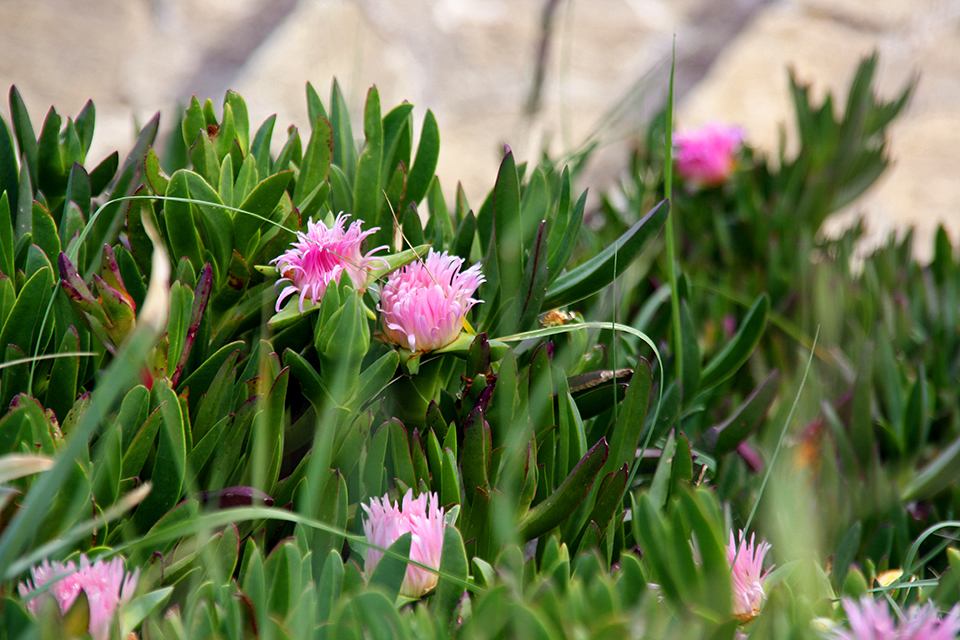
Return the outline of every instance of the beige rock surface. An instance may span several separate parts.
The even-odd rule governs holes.
[[[556,1],[538,108],[532,116],[528,109],[547,0],[9,0],[0,4],[5,37],[0,40],[0,85],[17,84],[38,126],[51,103],[63,114],[75,115],[89,97],[97,105],[98,125],[91,156],[95,161],[111,150],[128,148],[137,124],[161,109],[167,128],[176,120],[175,105],[195,92],[218,103],[228,86],[246,98],[254,126],[275,111],[278,132],[291,124],[308,127],[303,89],[309,80],[324,97],[336,75],[357,115],[368,87],[376,83],[385,109],[407,100],[415,104],[417,122],[430,107],[439,121],[442,138],[439,172],[447,193],[461,180],[476,207],[495,178],[503,143],[509,143],[520,159],[536,159],[543,147],[555,154],[575,148],[593,133],[608,144],[626,136],[663,85],[672,42],[676,42],[678,61],[678,125],[691,126],[720,118],[745,125],[751,145],[775,149],[780,124],[790,119],[786,69],[789,64],[817,92],[843,93],[860,57],[876,49],[881,55],[880,92],[891,96],[918,69],[922,78],[908,112],[892,131],[893,170],[857,205],[878,232],[907,224],[918,226],[918,250],[930,243],[924,237],[941,220],[960,237],[960,0],[626,0]],[[584,187],[604,187],[623,168],[623,150],[613,144],[596,156]]]
[[[583,139],[622,90],[649,67],[656,42],[662,46],[669,36],[663,26],[678,23],[693,2],[671,4],[657,0],[595,0],[591,5],[562,2],[554,15],[555,36],[550,53],[540,112],[532,119],[524,111],[531,90],[543,2],[491,0],[414,0],[394,2],[327,0],[302,4],[260,49],[238,77],[236,87],[247,100],[279,110],[278,122],[305,122],[304,83],[310,79],[323,97],[335,74],[358,115],[368,87],[376,83],[385,109],[404,100],[414,103],[418,121],[429,107],[438,119],[442,138],[438,175],[449,189],[462,180],[472,203],[483,197],[494,179],[505,142],[522,158],[535,158],[543,143],[556,152]]]
[[[779,2],[765,7],[746,31],[726,48],[706,78],[686,97],[678,112],[679,125],[693,126],[717,119],[744,125],[749,143],[769,151],[777,148],[781,125],[786,124],[788,151],[796,148],[786,69],[793,68],[799,80],[812,86],[812,93],[819,102],[829,90],[842,108],[846,90],[860,59],[876,50],[880,56],[878,92],[885,97],[894,97],[917,72],[920,79],[912,100],[905,113],[892,124],[890,147],[894,165],[863,198],[828,223],[828,231],[843,227],[856,216],[865,215],[871,235],[868,245],[907,225],[916,226],[915,249],[918,256],[928,257],[932,248],[931,235],[942,222],[955,239],[960,238],[960,22],[960,2],[936,0],[905,2],[898,0],[799,0]]]

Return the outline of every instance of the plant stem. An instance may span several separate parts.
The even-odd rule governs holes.
[[[677,283],[676,245],[673,224],[673,219],[676,214],[672,200],[672,181],[673,177],[672,156],[672,142],[674,94],[675,46],[674,40],[671,64],[667,103],[665,126],[665,145],[664,196],[670,203],[671,208],[666,219],[666,241],[668,265],[667,269],[671,300],[671,307],[673,350],[675,357],[677,380],[683,380],[683,361],[681,330],[680,301]]]

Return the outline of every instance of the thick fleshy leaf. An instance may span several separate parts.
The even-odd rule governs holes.
[[[195,94],[191,99],[185,111],[184,117],[181,124],[181,131],[184,143],[187,148],[193,145],[197,138],[201,133],[206,134],[206,128],[207,124],[199,101]]]
[[[110,193],[111,199],[129,195],[141,186],[140,176],[143,170],[143,162],[147,149],[154,143],[159,127],[159,112],[150,119],[140,132],[133,148],[126,157],[113,184],[113,189]],[[105,244],[111,244],[123,223],[124,202],[116,201],[101,207],[95,221],[91,220],[86,241],[88,246],[100,248]],[[92,266],[98,263],[100,258],[98,251],[89,251],[83,266],[82,272],[88,273]],[[97,193],[98,178],[96,169],[91,175],[92,193]]]
[[[586,522],[594,522],[601,531],[605,531],[608,524],[617,512],[621,504],[629,473],[629,466],[625,463],[620,469],[603,477],[598,489],[594,506]]]
[[[926,444],[929,436],[931,425],[929,390],[926,375],[926,369],[921,361],[916,380],[911,390],[904,410],[903,423],[903,440],[907,451],[918,451]]]
[[[141,530],[149,528],[179,501],[184,480],[186,463],[187,443],[185,432],[186,426],[178,397],[163,378],[155,382],[152,392],[155,406],[159,409],[161,424],[159,429],[155,460],[150,478],[153,484],[153,491],[138,505],[133,518]]]
[[[224,111],[228,106],[232,114],[235,136],[237,142],[241,151],[246,155],[249,148],[249,120],[247,107],[243,98],[236,92],[232,90],[227,90],[224,99]]]
[[[678,436],[671,467],[671,493],[676,492],[679,487],[687,485],[692,481],[693,471],[693,458],[690,447],[689,441],[685,434],[681,432]]]
[[[290,539],[282,542],[271,551],[264,564],[265,582],[269,589],[268,604],[268,609],[271,615],[285,617],[291,607],[292,602],[302,594],[302,588],[299,578],[293,574],[299,574],[300,568],[300,558],[294,543]]]
[[[11,86],[9,97],[10,109],[12,124],[19,151],[19,156],[25,160],[23,168],[28,170],[31,185],[36,185],[38,176],[38,152],[36,135],[29,116],[29,112],[19,92],[15,86]]]
[[[518,525],[518,534],[525,540],[531,540],[544,534],[560,524],[577,508],[592,486],[607,457],[609,449],[605,439],[601,440],[593,446],[573,469],[557,490],[528,512]]]
[[[187,457],[187,467],[198,477],[202,477],[202,473],[215,454],[220,454],[220,447],[226,443],[229,434],[236,424],[236,416],[232,413],[219,418],[215,424],[205,424],[202,432],[195,432],[192,437],[194,445]]]
[[[50,268],[42,268],[32,275],[21,288],[15,304],[9,315],[4,319],[0,336],[0,343],[4,348],[8,345],[13,344],[20,348],[23,353],[34,354],[34,338],[38,333],[42,316],[52,294],[52,276]]]
[[[231,240],[233,236],[233,220],[230,212],[223,207],[223,202],[214,188],[198,174],[189,171],[185,171],[190,197],[195,200],[194,204],[195,210],[200,215],[195,215],[203,242],[203,246],[212,252],[215,258],[217,272],[220,276],[217,284],[221,286],[228,270],[232,253]]]
[[[149,408],[149,391],[144,385],[138,385],[132,389],[125,395],[116,419],[116,428],[121,432],[123,445],[125,449],[129,447],[132,440],[142,424],[146,421]]]
[[[252,434],[249,479],[250,485],[269,494],[274,490],[278,477],[283,447],[286,423],[284,406],[290,371],[288,368],[283,368],[267,389],[264,385],[264,402],[260,413],[255,417]]]
[[[298,131],[295,127],[291,127],[288,131],[288,137],[276,159],[273,165],[274,171],[281,171],[296,168],[301,160],[302,154],[302,142]]]
[[[76,353],[80,351],[79,336],[75,327],[70,326],[64,335],[57,352],[62,355],[55,360],[51,370],[45,403],[46,408],[54,413],[59,420],[63,421],[76,400],[80,365],[80,357],[76,355],[64,355],[68,353]]]
[[[186,340],[190,316],[190,311],[193,305],[194,297],[193,291],[188,286],[176,281],[170,289],[170,306],[167,325],[167,333],[168,347],[166,356],[165,371],[168,377],[172,376],[183,349]]]
[[[850,441],[857,460],[862,469],[866,469],[874,457],[876,440],[874,432],[874,419],[871,411],[872,399],[872,367],[873,355],[872,348],[869,344],[864,350],[854,383],[852,403],[850,414],[850,422],[848,427]]]
[[[197,337],[201,322],[204,317],[211,294],[213,285],[213,271],[210,265],[206,264],[200,274],[194,294],[188,322],[182,341],[179,342],[180,348],[179,352],[175,354],[176,360],[168,361],[176,363],[171,371],[171,385],[176,386],[186,364]]]
[[[206,394],[216,387],[217,380],[222,380],[222,376],[228,375],[222,369],[224,363],[236,357],[236,352],[244,345],[240,340],[226,344],[210,356],[184,380],[177,386],[177,392],[182,395],[187,389],[191,389],[191,397],[197,398],[197,394]]]
[[[441,629],[445,629],[456,622],[452,618],[453,613],[464,591],[462,586],[451,581],[447,576],[453,577],[464,583],[468,578],[468,562],[462,538],[458,530],[453,526],[446,526],[444,531],[440,570],[440,575],[436,589],[433,605],[434,618]]]
[[[270,115],[261,125],[255,135],[253,142],[251,146],[250,155],[256,159],[256,165],[257,173],[261,178],[272,174],[273,164],[270,152],[273,130],[276,120],[276,115]]]
[[[727,344],[722,351],[703,367],[700,382],[700,390],[709,390],[734,374],[749,357],[758,343],[766,326],[766,322],[770,304],[769,299],[765,294],[761,294],[751,307],[734,337]]]
[[[186,170],[180,170],[173,174],[167,189],[167,196],[178,200],[165,200],[163,217],[166,228],[166,237],[170,244],[172,252],[171,258],[175,261],[185,257],[189,260],[195,270],[199,270],[202,266],[203,262],[201,255],[200,240],[191,204],[186,201],[190,196]]]
[[[629,229],[614,243],[583,264],[570,271],[560,274],[549,286],[543,308],[554,308],[567,305],[590,296],[607,286],[629,266],[652,242],[664,224],[669,208],[668,202],[664,200],[654,207],[648,214]]]
[[[415,206],[411,206],[402,212],[401,229],[403,246],[412,247],[424,244],[424,233],[419,214]]]
[[[48,200],[58,199],[64,193],[67,171],[64,165],[60,144],[60,132],[62,119],[51,106],[44,121],[38,141],[37,154],[38,165],[37,186]]]
[[[313,122],[310,138],[304,153],[292,198],[294,206],[300,206],[303,202],[305,197],[313,191],[327,178],[333,154],[333,133],[330,123],[322,117],[317,117]]]
[[[617,414],[617,422],[610,443],[610,456],[604,466],[603,473],[611,473],[625,464],[633,465],[636,458],[636,452],[648,411],[652,381],[652,373],[649,364],[641,358],[634,369],[626,395]]]
[[[521,276],[517,266],[524,263],[523,259],[526,247],[523,222],[520,209],[520,184],[513,153],[508,151],[501,162],[493,194],[493,232],[491,242],[495,242],[496,257],[498,267],[501,304],[511,301],[518,292],[521,280]]]
[[[500,329],[497,334],[516,333],[537,328],[537,322],[547,290],[547,285],[549,277],[547,265],[547,244],[545,234],[547,223],[542,221],[531,245],[520,283],[520,288],[500,319]]]
[[[400,357],[396,350],[392,350],[382,356],[362,371],[358,380],[355,395],[348,406],[354,409],[359,409],[379,396],[382,391],[387,387],[397,371]]]
[[[475,488],[489,491],[489,473],[491,449],[491,431],[482,411],[477,407],[468,417],[464,426],[463,452],[461,458],[461,474],[467,497],[473,497]]]
[[[313,85],[308,81],[306,84],[306,95],[309,120],[314,122],[319,116],[327,120],[327,113],[321,99]]]
[[[224,201],[225,204],[235,207],[239,207],[242,202],[248,197],[258,182],[259,178],[256,166],[256,158],[252,155],[247,155],[244,159],[240,167],[233,185],[232,194],[232,201],[228,202]],[[234,223],[236,223],[237,212],[232,211],[228,213],[234,218]]]
[[[121,465],[121,474],[123,478],[135,477],[139,475],[148,456],[153,449],[157,434],[161,426],[163,416],[158,408],[143,423],[133,436],[129,443],[124,442],[125,450]]]
[[[32,209],[32,241],[44,252],[51,264],[56,260],[61,250],[59,237],[57,231],[57,225],[53,218],[46,208],[38,202],[34,202]]]
[[[395,418],[390,421],[390,439],[394,471],[395,477],[409,487],[417,487],[417,480],[411,450],[411,446],[406,428],[400,421]]]
[[[395,601],[399,593],[407,568],[407,562],[392,555],[385,554],[377,564],[369,580],[369,586],[383,592],[390,602]],[[409,558],[412,539],[412,533],[405,533],[389,546],[389,551],[403,558]]]
[[[839,589],[843,584],[848,571],[856,557],[861,542],[862,528],[862,524],[858,519],[851,527],[841,541],[834,554],[834,558],[832,576],[832,582],[835,589]]]
[[[334,610],[339,600],[343,585],[344,571],[344,565],[338,550],[331,550],[327,555],[318,580],[317,613],[318,621],[323,622],[327,621]]]
[[[446,505],[453,504],[461,504],[460,480],[455,452],[449,448],[444,448],[443,452],[441,476],[441,485],[439,494],[441,503]]]
[[[8,201],[16,203],[19,197],[19,185],[18,176],[20,172],[16,152],[10,130],[5,120],[0,116],[0,193],[6,193]]]
[[[558,382],[557,407],[558,426],[557,435],[557,465],[554,480],[557,484],[561,483],[585,453],[587,449],[586,434],[583,420],[568,388],[566,388],[567,381],[561,377]]]
[[[376,86],[372,86],[368,91],[364,112],[364,129],[365,143],[357,164],[356,175],[352,190],[353,211],[356,219],[372,224],[379,224],[380,230],[370,238],[369,242],[374,246],[386,244],[392,245],[393,225],[383,225],[377,216],[384,198],[381,188],[381,167],[383,151],[383,127],[379,96]]]
[[[190,148],[189,155],[194,171],[210,184],[218,184],[220,176],[220,160],[214,143],[208,133],[202,132],[197,137]]]
[[[402,167],[405,173],[410,166],[411,142],[412,132],[411,134],[412,119],[410,115],[414,106],[406,101],[390,110],[383,118],[382,122],[383,136],[383,153],[381,167],[381,173],[384,179],[390,179],[397,169]],[[399,199],[394,204],[399,207]]]
[[[425,196],[435,173],[439,154],[440,139],[439,130],[434,114],[428,108],[420,132],[420,137],[413,165],[408,175],[407,186],[400,208],[404,210],[409,203],[419,203]]]
[[[293,176],[293,172],[288,170],[279,172],[268,177],[259,182],[239,206],[241,211],[234,214],[234,234],[236,246],[244,257],[251,258],[254,247],[250,244],[256,231],[265,229],[272,214],[279,204],[288,184]]]
[[[555,279],[567,264],[574,250],[581,226],[586,202],[586,191],[582,194],[571,210],[570,203],[570,173],[568,168],[564,167],[560,181],[560,192],[555,215],[551,221],[552,225],[549,236],[549,260],[548,265],[549,271]]]
[[[165,195],[167,187],[169,183],[169,178],[163,171],[161,167],[159,158],[155,150],[151,147],[147,152],[145,159],[145,176],[152,190],[159,195]]]
[[[779,381],[779,371],[773,370],[767,377],[733,413],[722,423],[708,428],[696,443],[697,448],[719,459],[733,451],[760,426],[775,397]]]
[[[901,497],[904,502],[930,498],[952,485],[960,475],[960,438],[957,438],[946,447],[911,478],[901,492]]]
[[[679,491],[680,514],[685,526],[697,540],[699,553],[700,566],[693,569],[693,573],[698,573],[704,577],[704,584],[697,595],[700,603],[717,614],[725,614],[730,611],[731,593],[730,566],[726,555],[725,544],[726,540],[722,517],[715,497],[701,489]],[[685,535],[683,541],[685,547],[682,553],[675,553],[689,565],[693,560],[693,554]],[[685,586],[689,587],[692,580],[688,580]]]
[[[670,494],[671,486],[670,481],[672,474],[672,467],[676,445],[676,433],[672,429],[668,434],[658,460],[656,469],[647,494],[654,504],[662,509],[666,504]]]
[[[91,196],[95,197],[101,195],[103,191],[107,188],[115,176],[119,165],[119,153],[115,151],[105,158],[89,173]]]
[[[217,193],[220,199],[225,205],[232,206],[234,198],[233,190],[234,186],[233,156],[228,154],[223,159],[221,164],[220,179],[217,189]],[[232,215],[232,212],[227,212],[228,216]]]
[[[14,243],[14,221],[10,206],[11,199],[9,189],[0,196],[0,274],[10,278],[14,277],[15,273],[14,262],[15,264]]]
[[[357,165],[357,152],[349,115],[349,111],[342,91],[335,77],[331,86],[330,111],[330,122],[334,136],[334,152],[332,163],[341,169],[347,179],[347,184],[352,184]]]
[[[683,358],[681,388],[684,401],[690,403],[696,396],[700,382],[700,350],[692,313],[685,298],[680,305],[680,340],[682,344],[681,354]]]

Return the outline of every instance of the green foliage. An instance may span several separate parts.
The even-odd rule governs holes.
[[[788,427],[778,391],[796,391],[797,346],[818,322],[825,326],[814,390],[824,397],[773,478],[813,488],[831,508],[817,529],[830,554],[796,558],[784,550],[782,567],[766,578],[767,605],[743,630],[757,637],[814,637],[811,619],[832,616],[831,598],[865,593],[889,568],[905,570],[892,592],[901,604],[932,597],[946,607],[958,598],[956,551],[933,537],[956,514],[960,413],[955,392],[960,265],[943,231],[929,267],[910,260],[908,239],[885,246],[857,272],[850,265],[859,228],[829,242],[815,235],[824,217],[866,189],[887,164],[884,133],[910,94],[883,103],[870,92],[876,58],[863,62],[839,120],[830,101],[811,106],[807,89],[792,83],[802,152],[775,165],[749,150],[730,184],[659,200],[659,152],[638,152],[624,210],[606,199],[592,212],[568,167],[518,165],[508,147],[488,196],[474,212],[460,187],[450,201],[435,175],[441,138],[432,112],[417,123],[407,102],[384,113],[376,87],[369,89],[357,128],[336,80],[326,104],[308,83],[309,132],[290,127],[277,155],[272,153],[275,116],[252,131],[243,98],[229,91],[220,106],[193,97],[167,150],[155,146],[159,120],[149,121],[122,166],[117,153],[86,170],[95,116],[92,103],[66,124],[52,108],[37,136],[18,91],[10,91],[11,124],[0,125],[0,407],[0,566],[8,594],[41,559],[120,552],[141,569],[140,586],[113,631],[142,637],[321,638],[667,637],[732,639],[739,630],[726,545],[730,533],[770,500],[759,481],[775,434]],[[439,350],[416,353],[390,343],[378,313],[388,274],[422,259],[430,248],[482,264],[484,279],[458,338]],[[311,220],[330,225],[341,210],[375,231],[367,247],[388,247],[361,283],[340,277],[318,299],[277,309],[277,259]],[[370,498],[396,499],[434,493],[446,510],[437,585],[416,602],[399,594],[417,540],[402,534],[371,571],[363,532]],[[86,628],[84,605],[35,619],[17,598],[0,606],[0,637]],[[679,272],[664,279],[659,250],[668,216],[673,216]],[[755,528],[772,538],[781,524],[760,518]]]

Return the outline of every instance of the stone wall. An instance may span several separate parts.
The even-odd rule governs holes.
[[[428,107],[438,116],[442,138],[439,174],[448,193],[461,180],[472,202],[478,203],[493,181],[504,142],[522,158],[536,158],[543,147],[556,154],[576,149],[589,139],[600,140],[603,151],[593,159],[586,187],[604,187],[623,170],[624,149],[618,144],[636,130],[663,97],[673,43],[677,52],[678,126],[691,126],[714,119],[742,124],[751,144],[773,150],[781,123],[790,123],[786,67],[791,66],[818,91],[844,92],[859,59],[874,50],[881,52],[881,91],[891,96],[913,73],[921,73],[920,85],[906,115],[893,127],[894,168],[851,213],[866,212],[877,234],[906,223],[919,226],[918,248],[923,251],[938,220],[960,236],[960,0],[518,0],[13,0],[0,3],[0,21],[6,28],[0,43],[0,86],[17,85],[38,123],[52,103],[62,114],[75,115],[89,97],[97,106],[98,124],[92,157],[128,147],[138,124],[160,109],[169,128],[177,103],[195,94],[218,103],[227,87],[239,91],[247,100],[254,126],[275,111],[280,127],[308,126],[303,88],[309,79],[324,97],[335,75],[358,113],[369,85],[377,84],[385,108],[409,100],[419,121]]]

